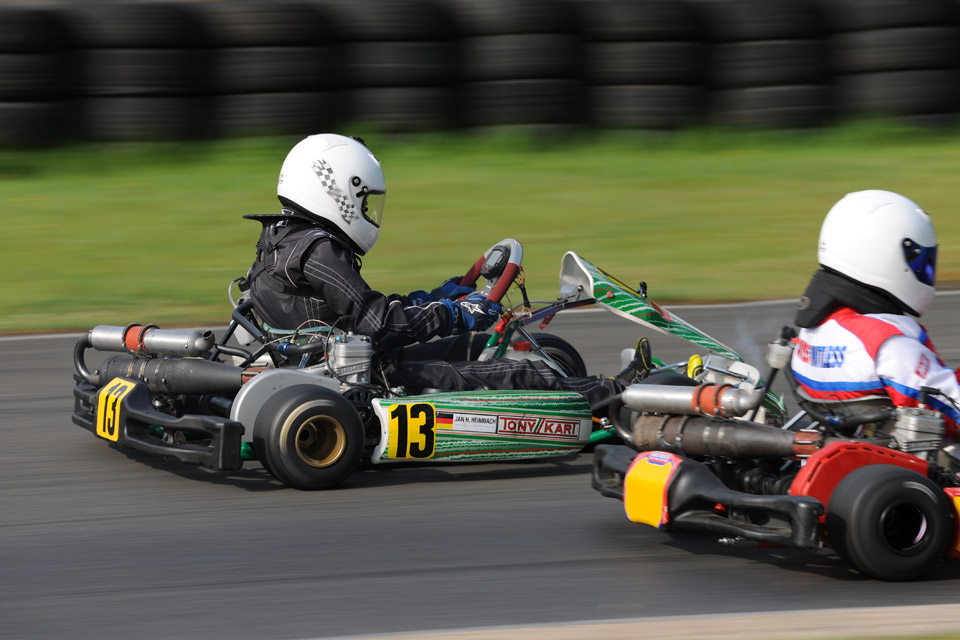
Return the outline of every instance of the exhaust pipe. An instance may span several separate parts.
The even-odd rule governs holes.
[[[785,431],[778,428],[746,421],[718,421],[695,416],[659,415],[643,414],[633,423],[632,442],[638,451],[657,450],[685,454],[691,456],[720,457],[732,460],[773,457],[807,457],[824,446],[824,435],[814,430]]]
[[[98,370],[87,376],[88,381],[97,386],[102,386],[117,376],[142,381],[152,392],[170,395],[183,393],[188,394],[209,394],[231,396],[237,393],[241,388],[244,370],[233,365],[200,359],[160,358],[137,358],[129,356],[116,356],[103,362]]]
[[[215,334],[209,330],[169,330],[161,329],[155,325],[145,325],[132,324],[125,327],[100,325],[88,331],[87,340],[90,347],[102,351],[123,352],[153,356],[166,355],[171,356],[196,357],[208,352],[215,345]]]
[[[670,414],[681,414],[728,418],[740,417],[759,406],[763,399],[766,390],[762,387],[746,390],[729,385],[703,384],[694,387],[684,386],[645,384],[636,384],[628,387],[622,392],[620,398],[624,405],[636,411]]]

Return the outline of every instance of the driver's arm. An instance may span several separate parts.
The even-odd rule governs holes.
[[[408,297],[397,294],[386,295],[369,287],[358,271],[353,268],[353,258],[349,251],[333,242],[317,242],[307,255],[301,271],[316,293],[316,297],[321,298],[338,317],[351,316],[355,319],[355,329],[358,333],[371,336],[380,352],[393,348],[424,341],[448,332],[450,321],[447,306],[440,302],[430,302],[419,306],[411,305]]]
[[[960,385],[953,370],[945,365],[934,350],[907,335],[897,335],[885,340],[876,353],[876,371],[887,393],[897,406],[918,406],[920,390],[923,386],[938,389],[950,399],[931,395],[928,400],[928,406],[944,414],[948,435],[957,440],[957,424],[960,420],[960,411],[950,400],[960,405]]]

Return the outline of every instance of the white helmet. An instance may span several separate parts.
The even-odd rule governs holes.
[[[930,216],[914,202],[899,194],[882,190],[867,190],[848,194],[833,206],[824,220],[819,237],[818,261],[822,266],[846,276],[862,284],[884,291],[903,305],[907,311],[917,316],[922,315],[933,299],[936,265],[937,240]]]
[[[359,139],[333,134],[319,134],[307,137],[292,148],[281,167],[277,192],[281,201],[293,205],[304,214],[333,224],[347,235],[362,255],[371,249],[378,238],[386,194],[385,178],[379,161]]]

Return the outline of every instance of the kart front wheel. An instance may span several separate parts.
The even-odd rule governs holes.
[[[826,517],[826,532],[829,543],[846,563],[865,575],[881,580],[898,581],[917,579],[930,570],[946,554],[953,532],[948,503],[941,489],[920,473],[898,466],[875,463],[855,470],[840,482],[829,500]]]
[[[362,456],[364,441],[362,422],[353,405],[339,394],[326,388],[309,385],[296,385],[282,390],[268,400],[260,410],[255,421],[253,435],[253,446],[266,471],[285,484],[298,489],[311,490],[332,488],[345,480],[356,468]]]
[[[571,377],[585,377],[587,373],[585,364],[581,356],[570,343],[556,335],[545,333],[532,333],[531,336],[549,357],[560,367],[564,374]]]

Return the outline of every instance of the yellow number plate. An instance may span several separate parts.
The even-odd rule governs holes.
[[[411,403],[388,406],[390,438],[388,456],[397,459],[426,459],[434,456],[436,445],[436,411],[434,405],[427,403]]]
[[[136,383],[119,378],[115,378],[100,391],[96,419],[96,435],[115,442],[119,440],[119,419],[123,400],[135,386]]]

